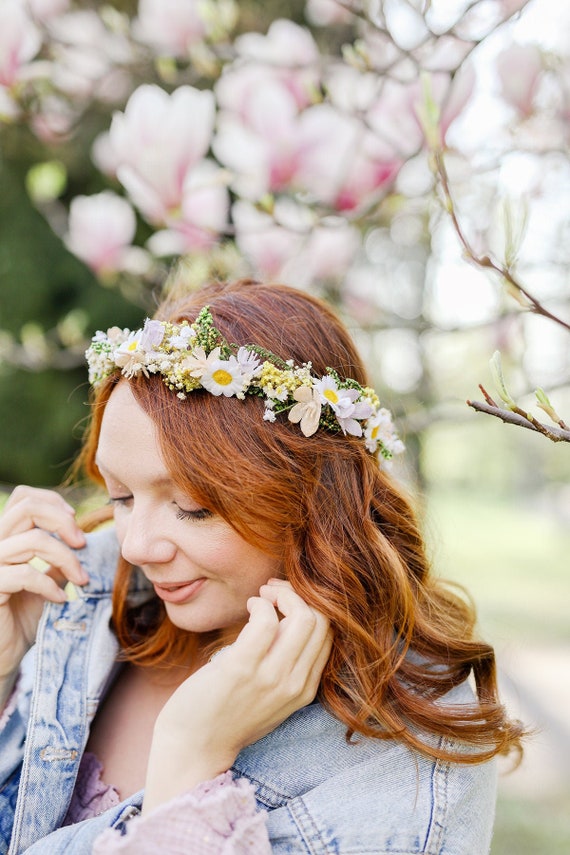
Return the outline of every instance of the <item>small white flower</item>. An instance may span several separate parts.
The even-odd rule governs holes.
[[[215,348],[207,357],[203,347],[195,347],[188,356],[185,357],[180,364],[180,368],[189,374],[193,377],[200,378],[207,369],[210,357],[219,358],[220,348]]]
[[[368,419],[366,429],[364,433],[367,450],[373,453],[377,450],[378,444],[381,443],[390,454],[397,454],[401,453],[405,450],[405,446],[398,437],[393,424],[390,411],[381,407],[373,417]]]
[[[253,377],[260,365],[260,360],[254,351],[252,351],[247,348],[242,346],[238,350],[236,358],[244,374],[248,374]]]
[[[271,422],[275,422],[276,419],[276,415],[272,408],[267,408],[264,410],[263,419],[266,421]]]
[[[301,386],[293,392],[293,397],[298,403],[293,406],[288,415],[289,420],[293,423],[300,423],[300,427],[303,434],[308,437],[314,434],[318,430],[321,411],[321,397],[319,391],[316,387]]]
[[[151,351],[160,346],[164,337],[164,326],[160,321],[147,319],[145,322],[140,338],[140,346],[143,351]]]
[[[196,332],[189,326],[181,326],[179,329],[177,334],[172,335],[169,339],[169,344],[177,350],[187,350],[191,343],[196,337]]]

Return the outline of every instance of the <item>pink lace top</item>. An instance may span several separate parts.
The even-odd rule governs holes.
[[[110,808],[118,805],[121,801],[118,791],[112,786],[105,784],[102,778],[102,765],[94,754],[85,752],[81,760],[75,787],[67,814],[62,825],[70,825],[96,816]]]
[[[155,855],[158,851],[166,855],[270,855],[271,849],[263,813],[257,811],[253,787],[244,779],[234,780],[229,771],[210,781],[201,783],[189,791],[162,805],[145,817],[133,817],[126,825],[126,834],[122,835],[113,829],[108,829],[96,839],[91,855]],[[86,752],[82,759],[72,800],[63,824],[67,825],[93,817],[120,803],[121,799],[117,790],[102,781],[102,765],[94,754]]]

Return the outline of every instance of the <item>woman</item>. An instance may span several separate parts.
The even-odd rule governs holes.
[[[1,735],[0,810],[4,848],[8,852],[235,853],[445,853],[483,855],[489,848],[495,800],[495,756],[519,747],[521,726],[509,721],[498,700],[493,649],[474,638],[472,608],[430,574],[419,529],[409,505],[378,461],[401,449],[387,411],[381,407],[345,328],[324,304],[290,287],[244,282],[210,286],[181,299],[172,294],[142,330],[98,332],[87,354],[94,391],[91,423],[80,462],[91,478],[108,490],[115,524],[84,537],[71,510],[57,494],[25,488],[14,491],[0,524],[0,672],[6,705]],[[69,603],[61,586],[72,581],[79,595]],[[29,561],[41,557],[51,568],[42,574]]]

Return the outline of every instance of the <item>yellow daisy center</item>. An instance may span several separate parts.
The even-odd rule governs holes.
[[[134,340],[127,346],[128,351],[133,352],[137,350],[138,344],[138,340]]]
[[[331,389],[326,389],[323,394],[325,398],[333,404],[337,404],[339,400],[339,397],[335,391]]]
[[[224,369],[218,369],[212,373],[212,377],[215,383],[222,386],[227,386],[232,382],[233,378],[229,372]]]
[[[371,434],[371,439],[374,440],[377,438],[379,431],[379,426],[376,426],[372,429]]]

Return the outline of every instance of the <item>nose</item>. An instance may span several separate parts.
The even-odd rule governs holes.
[[[137,566],[152,564],[163,564],[172,560],[176,551],[176,547],[173,541],[169,539],[156,513],[140,511],[134,506],[124,519],[118,520],[116,527],[122,554],[126,561]]]

